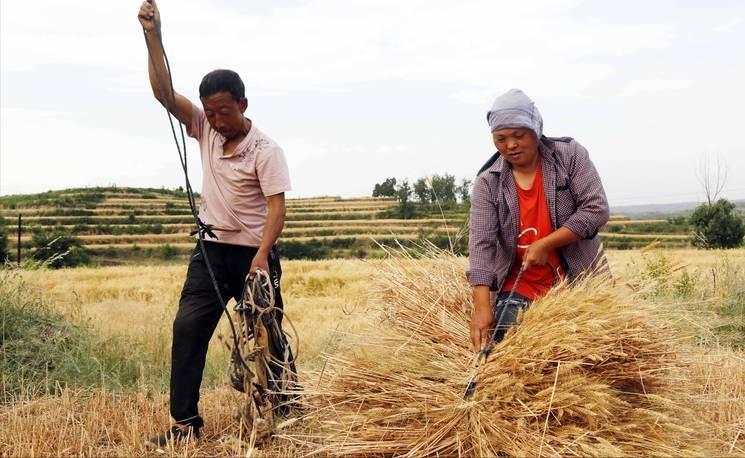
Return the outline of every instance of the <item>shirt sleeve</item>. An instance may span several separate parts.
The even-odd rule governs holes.
[[[256,164],[256,172],[263,195],[267,197],[289,191],[291,190],[291,185],[288,166],[282,148],[276,145],[273,145],[269,147],[261,150],[257,153]]]
[[[206,117],[203,110],[198,106],[192,103],[192,114],[191,125],[186,126],[187,130],[187,135],[190,137],[200,141],[204,132],[204,125],[206,121]]]
[[[467,276],[470,286],[483,285],[492,286],[496,279],[496,268],[495,263],[497,247],[496,243],[498,232],[498,219],[496,205],[491,201],[489,186],[485,177],[479,176],[476,180],[472,194],[469,223],[469,269]]]
[[[562,224],[582,239],[589,239],[594,237],[602,226],[608,222],[609,216],[609,206],[600,177],[585,148],[574,140],[575,152],[570,163],[569,176],[569,187],[576,202],[576,211]]]

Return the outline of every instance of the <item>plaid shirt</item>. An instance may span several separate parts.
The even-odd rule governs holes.
[[[599,176],[584,147],[571,138],[551,138],[543,137],[539,148],[542,164],[544,189],[553,228],[566,227],[580,237],[579,241],[559,249],[564,267],[571,279],[595,269],[608,269],[597,231],[609,220],[609,209],[606,196]],[[515,259],[519,229],[519,209],[516,185],[508,163],[500,156],[496,161],[477,176],[471,197],[469,248],[470,252],[470,268],[467,275],[470,286],[487,285],[494,291],[500,290]]]

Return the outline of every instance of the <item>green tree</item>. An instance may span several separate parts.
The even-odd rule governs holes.
[[[741,216],[737,213],[735,205],[725,199],[719,199],[714,204],[705,203],[697,207],[689,217],[689,221],[694,230],[693,245],[704,248],[733,248],[741,245],[745,234],[745,225]]]
[[[413,192],[417,199],[420,203],[425,204],[430,203],[434,201],[431,190],[426,178],[422,177],[417,180],[414,184],[413,188]]]
[[[456,190],[455,177],[452,175],[446,174],[442,176],[435,174],[430,177],[431,189],[434,198],[433,203],[438,200],[441,203],[456,203]]]
[[[470,203],[470,192],[472,181],[463,177],[461,184],[456,187],[456,193],[461,202],[466,203]]]
[[[396,188],[397,182],[396,178],[387,178],[381,183],[376,183],[373,190],[372,195],[374,197],[396,197]]]
[[[58,236],[51,234],[39,232],[33,234],[31,241],[32,249],[31,257],[36,260],[44,262],[52,268],[71,267],[87,264],[90,260],[89,252],[83,248],[79,238],[70,236]]]
[[[411,202],[412,188],[406,178],[396,187],[396,197],[399,203],[398,213],[400,218],[407,219],[413,217],[416,212],[415,205]]]

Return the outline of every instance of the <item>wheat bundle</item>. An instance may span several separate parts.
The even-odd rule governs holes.
[[[401,255],[389,258],[379,280],[385,314],[379,333],[356,343],[366,348],[363,355],[331,356],[316,385],[306,387],[307,412],[318,435],[289,437],[310,445],[317,453],[343,455],[484,456],[599,455],[603,456],[700,454],[706,447],[701,437],[703,429],[686,401],[691,389],[680,353],[680,340],[658,313],[603,277],[588,278],[571,286],[562,286],[531,306],[516,327],[493,350],[488,360],[478,368],[476,391],[471,399],[464,399],[465,386],[473,373],[473,355],[469,349],[468,326],[472,304],[470,290],[463,277],[463,260],[430,248],[425,260]]]

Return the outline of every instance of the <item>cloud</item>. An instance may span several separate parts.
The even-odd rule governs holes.
[[[3,108],[0,112],[3,133],[0,137],[0,194],[10,194],[82,186],[108,185],[113,183],[132,186],[159,186],[175,187],[183,184],[183,177],[177,165],[178,161],[172,142],[165,134],[159,139],[147,138],[131,131],[122,135],[113,128],[93,124],[96,120],[74,111],[14,109]],[[192,179],[199,176],[202,167],[196,160],[195,154],[191,153],[189,166]]]
[[[690,192],[689,165],[681,157],[695,157],[702,144],[685,134],[693,129],[737,133],[745,70],[741,59],[732,58],[742,53],[744,7],[718,4],[686,9],[686,3],[632,1],[621,4],[573,0],[490,1],[374,0],[162,0],[165,44],[173,67],[176,88],[194,100],[201,75],[217,67],[235,68],[244,77],[257,123],[286,149],[297,194],[368,194],[375,182],[390,176],[411,178],[445,172],[469,177],[493,151],[483,115],[496,94],[510,87],[522,87],[540,106],[551,132],[575,136],[589,147],[612,198],[620,198],[632,186],[636,195]],[[177,186],[183,183],[164,114],[150,96],[146,72],[147,54],[136,14],[139,1],[36,0],[0,0],[0,140],[2,193],[38,191],[56,187],[107,183]],[[732,176],[744,175],[743,139],[735,134],[706,139],[708,147],[723,151],[732,165]],[[198,188],[198,163],[190,171]]]
[[[530,2],[413,0],[403,2],[391,0],[366,1],[314,0],[299,5],[277,7],[261,14],[248,14],[227,4],[197,0],[161,1],[165,42],[178,81],[196,81],[211,68],[230,66],[242,73],[249,87],[260,93],[275,94],[337,90],[350,84],[390,80],[452,84],[481,91],[487,88],[511,86],[515,80],[537,92],[549,91],[559,80],[567,93],[577,93],[612,74],[612,67],[597,56],[620,56],[640,50],[665,46],[672,40],[672,32],[664,25],[630,25],[584,22],[572,19],[570,14],[580,3],[573,0],[539,0]],[[1,60],[3,71],[22,71],[48,64],[76,65],[105,68],[120,75],[112,82],[126,88],[141,84],[146,69],[144,43],[136,18],[137,2],[90,2],[73,0],[69,1],[3,2]]]

